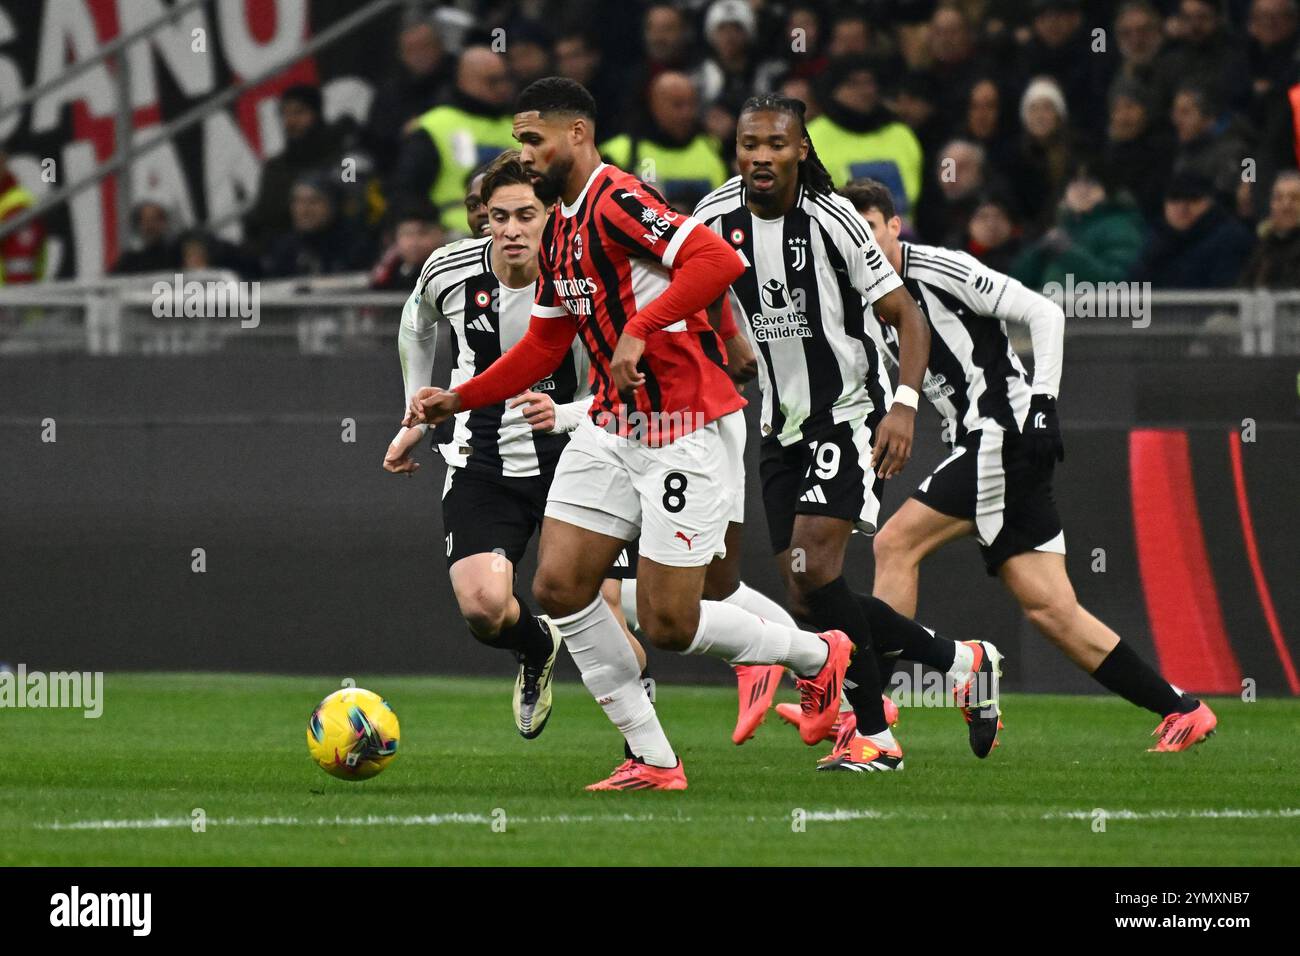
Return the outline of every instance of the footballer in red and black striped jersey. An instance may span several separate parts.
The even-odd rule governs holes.
[[[721,341],[703,311],[688,312],[654,329],[644,313],[667,290],[679,253],[699,222],[671,209],[654,188],[609,164],[599,165],[573,204],[558,203],[544,233],[540,254],[540,278],[533,316],[572,322],[591,356],[594,380],[592,418],[599,425],[626,437],[640,422],[652,444],[667,442],[745,406],[725,368]],[[639,367],[646,380],[626,407],[614,384],[610,367],[617,341],[627,328],[645,338],[645,349]]]
[[[593,365],[593,417],[582,424],[562,455],[549,497],[534,591],[562,634],[587,687],[625,738],[633,756],[592,789],[685,789],[686,775],[642,686],[637,661],[613,613],[600,596],[601,577],[625,543],[639,535],[638,615],[645,637],[662,649],[720,657],[730,663],[780,665],[795,671],[802,697],[804,742],[819,742],[836,718],[851,644],[840,630],[816,635],[764,618],[733,602],[700,600],[710,560],[726,554],[725,537],[736,504],[744,499],[738,459],[743,448],[743,400],[723,367],[722,348],[705,314],[745,268],[739,256],[722,238],[673,211],[641,181],[602,162],[595,144],[595,103],[587,89],[570,79],[551,77],[533,82],[518,98],[513,131],[537,196],[560,203],[543,239],[538,298],[527,335],[491,367],[450,392],[426,391],[413,399],[407,424],[442,421],[456,412],[499,401],[550,371],[581,333]]]

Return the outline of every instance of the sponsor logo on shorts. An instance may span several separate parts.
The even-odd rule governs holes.
[[[818,504],[827,504],[828,502],[820,483],[808,489],[800,498],[800,501]]]
[[[681,531],[677,531],[675,534],[675,538],[679,538],[686,542],[689,550],[693,550],[693,542],[695,538],[697,538],[699,533],[696,533],[688,537],[686,534]]]

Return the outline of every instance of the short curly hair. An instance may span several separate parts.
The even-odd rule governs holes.
[[[597,106],[591,93],[577,81],[565,77],[551,76],[536,80],[527,86],[518,96],[515,107],[517,113],[536,111],[544,117],[550,113],[581,115],[594,122],[596,118]]]

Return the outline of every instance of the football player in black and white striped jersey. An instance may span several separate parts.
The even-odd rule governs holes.
[[[754,341],[762,393],[761,478],[770,536],[795,614],[820,629],[837,628],[847,633],[859,650],[844,682],[855,720],[845,720],[834,750],[818,769],[868,771],[900,769],[903,754],[886,721],[876,657],[868,651],[879,630],[926,631],[873,598],[853,594],[843,576],[844,555],[852,531],[875,532],[883,480],[899,472],[910,454],[914,417],[929,345],[926,321],[852,206],[837,194],[804,128],[804,103],[787,97],[767,95],[752,98],[742,107],[737,126],[737,161],[741,173],[702,200],[693,214],[738,249],[749,267],[728,291],[733,309]],[[903,344],[900,389],[891,391],[875,329],[864,321],[864,300],[898,330]],[[978,652],[964,644],[963,662],[974,665],[983,645]]]
[[[1062,366],[1065,313],[1055,303],[961,251],[900,241],[900,224],[888,189],[874,180],[850,183],[843,192],[870,227],[884,253],[926,315],[932,336],[923,390],[951,430],[952,453],[884,525],[874,539],[876,566],[874,593],[903,614],[915,613],[920,561],[951,540],[972,535],[978,539],[989,574],[999,576],[1037,628],[1079,666],[1109,690],[1161,717],[1155,750],[1183,750],[1206,738],[1218,722],[1208,706],[1169,684],[1110,628],[1079,605],[1066,570],[1064,535],[1051,488],[1054,466],[1065,458],[1056,409]],[[1034,360],[1032,381],[1011,345],[1005,329],[1009,321],[1029,328]],[[927,648],[913,646],[901,656],[924,660]],[[899,351],[885,329],[887,346],[895,356]]]
[[[446,550],[452,584],[462,615],[479,642],[512,651],[520,661],[513,706],[518,731],[526,738],[536,737],[544,728],[551,711],[551,675],[560,635],[546,619],[530,612],[526,599],[515,590],[514,571],[542,519],[549,485],[562,449],[590,403],[588,360],[580,342],[552,374],[509,402],[459,414],[436,432],[433,440],[448,465],[442,500]],[[456,242],[431,254],[403,311],[398,341],[407,400],[430,382],[440,321],[450,329],[454,359],[451,384],[456,385],[485,368],[522,337],[530,321],[538,269],[537,250],[547,215],[514,151],[508,151],[491,164],[477,182],[490,221],[488,235]],[[413,473],[420,466],[410,458],[428,426],[404,427],[389,447],[383,466],[392,473]],[[610,575],[632,574],[635,563],[625,560]],[[644,652],[633,645],[644,668]]]

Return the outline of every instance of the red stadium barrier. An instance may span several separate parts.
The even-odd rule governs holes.
[[[1194,489],[1187,432],[1169,429],[1134,429],[1129,438],[1130,477],[1136,548],[1153,640],[1162,673],[1168,680],[1193,693],[1240,693],[1242,672],[1227,636],[1214,578],[1211,570]]]
[[[1241,521],[1244,545],[1264,617],[1292,694],[1300,694],[1300,681],[1283,633],[1261,561],[1245,483],[1241,437],[1238,432],[1229,432],[1229,448],[1239,516]]]

